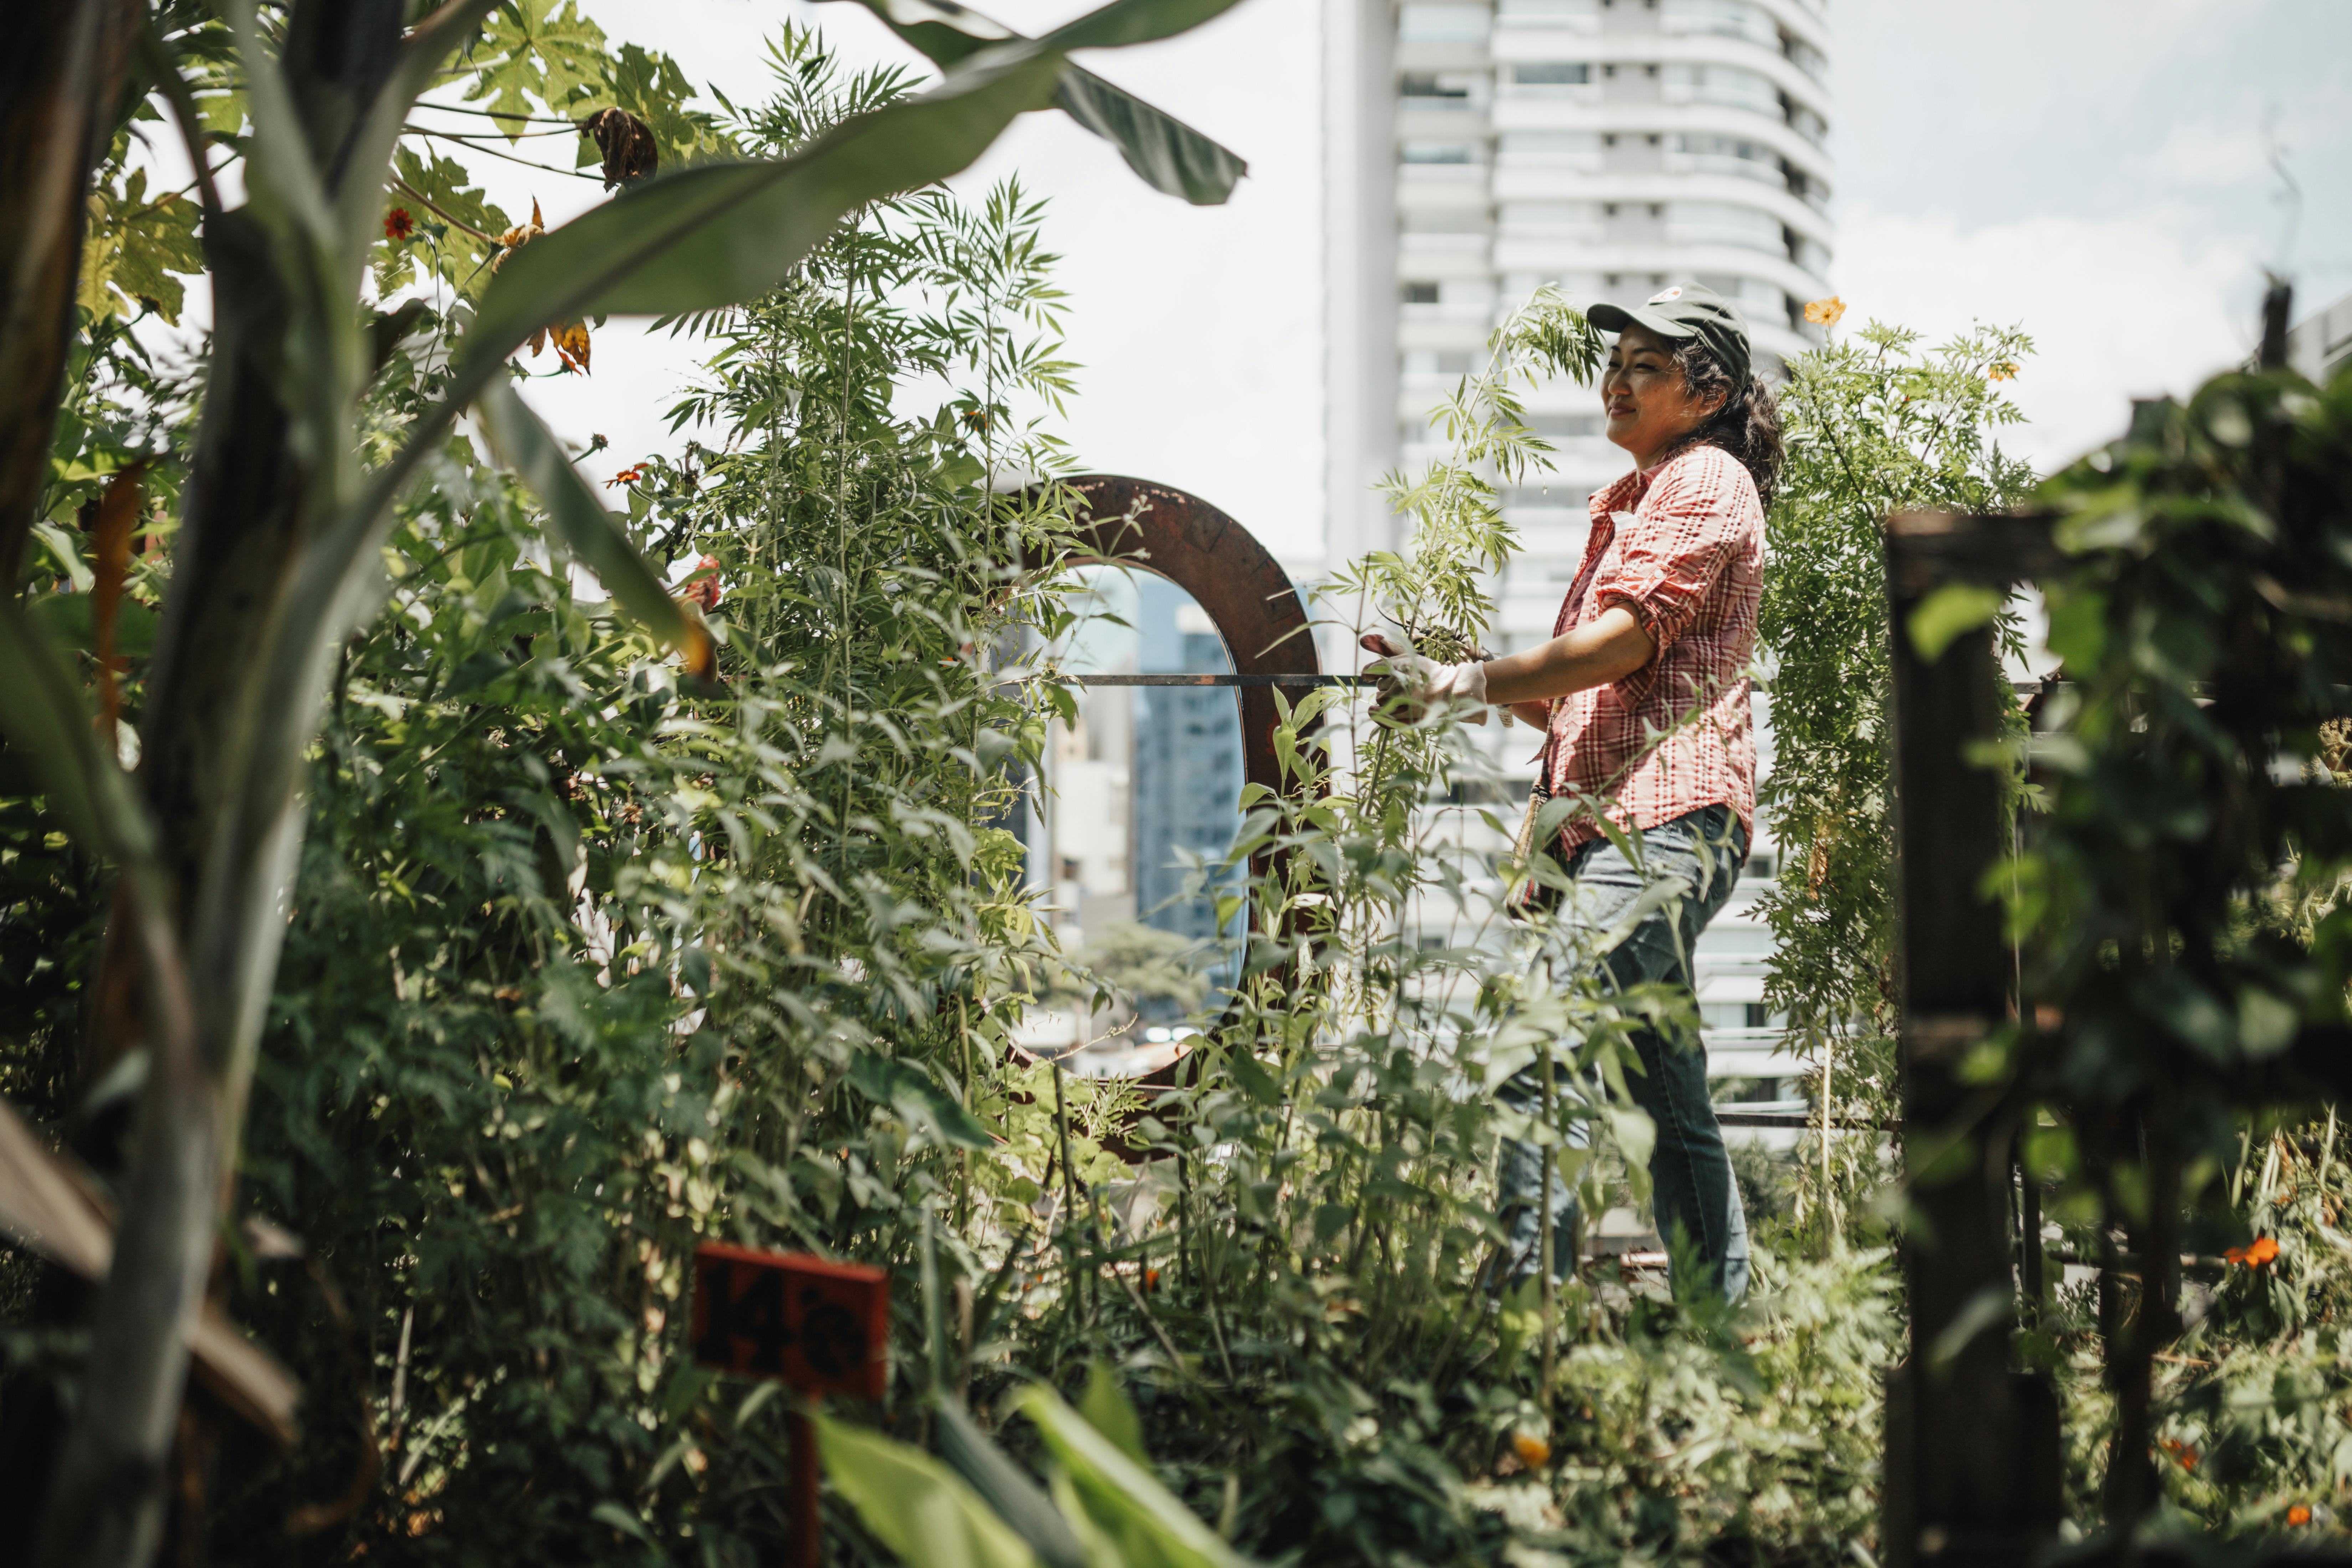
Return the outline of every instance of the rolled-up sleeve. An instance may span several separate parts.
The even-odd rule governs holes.
[[[1716,461],[1675,463],[1643,498],[1638,513],[1617,515],[1617,559],[1591,587],[1591,602],[1599,608],[1623,604],[1643,625],[1654,642],[1654,657],[1640,669],[1613,683],[1629,707],[1645,699],[1666,651],[1690,628],[1710,590],[1743,543],[1741,508],[1727,469],[1735,466],[1727,454],[1703,447]]]

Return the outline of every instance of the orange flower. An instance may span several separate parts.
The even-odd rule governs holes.
[[[643,477],[643,466],[633,466],[619,472],[611,479],[607,481],[607,488],[636,484]]]
[[[2308,1524],[2312,1519],[2312,1510],[2309,1507],[2298,1504],[2291,1507],[2287,1511],[2287,1522],[2294,1526],[2301,1526]]]
[[[2279,1257],[2280,1249],[2276,1241],[2270,1237],[2260,1237],[2247,1247],[2228,1248],[2224,1255],[2228,1263],[2258,1268]]]
[[[2169,1454],[2188,1470],[2194,1470],[2200,1459],[2199,1452],[2189,1445],[2179,1441],[2168,1439],[2161,1442],[2159,1446]]]
[[[1989,379],[1994,382],[2003,382],[2015,379],[2020,373],[2021,366],[2015,362],[2004,361],[1990,365],[1988,372]]]
[[[1832,327],[1841,320],[1847,309],[1841,297],[1832,297],[1810,302],[1804,308],[1804,318],[1807,322]]]
[[[1513,1449],[1522,1463],[1531,1469],[1538,1468],[1548,1463],[1551,1454],[1549,1445],[1542,1438],[1524,1432],[1514,1434],[1512,1440]]]
[[[1147,1267],[1144,1272],[1144,1284],[1147,1292],[1156,1292],[1160,1280],[1160,1269]]]
[[[384,238],[394,242],[405,241],[415,231],[415,219],[405,208],[394,206],[386,213],[383,225]]]

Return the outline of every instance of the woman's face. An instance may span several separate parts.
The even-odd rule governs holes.
[[[1687,390],[1668,341],[1636,324],[1626,326],[1611,351],[1601,385],[1608,439],[1632,454],[1640,467],[1645,468],[1714,413],[1721,399],[1696,400]]]

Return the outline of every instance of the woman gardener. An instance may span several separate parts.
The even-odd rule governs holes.
[[[1671,889],[1599,963],[1604,983],[1619,989],[1651,981],[1689,987],[1692,944],[1731,894],[1753,830],[1755,769],[1748,675],[1760,597],[1763,521],[1782,457],[1773,395],[1752,377],[1749,337],[1738,309],[1703,286],[1682,285],[1631,308],[1600,304],[1588,312],[1592,324],[1617,334],[1601,384],[1608,438],[1632,455],[1636,469],[1591,498],[1588,544],[1549,642],[1505,658],[1445,666],[1417,658],[1375,633],[1362,646],[1396,662],[1402,685],[1413,700],[1499,704],[1546,732],[1539,782],[1552,794],[1607,798],[1610,821],[1631,833],[1639,865],[1613,847],[1592,815],[1570,819],[1554,847],[1571,885],[1556,914],[1569,933],[1612,931],[1651,886]],[[1742,1205],[1707,1089],[1704,1049],[1643,1028],[1633,1037],[1643,1072],[1627,1076],[1633,1098],[1657,1127],[1651,1164],[1655,1217],[1680,1266],[1696,1265],[1701,1278],[1676,1282],[1737,1299],[1748,1285],[1748,1248]],[[1541,1161],[1536,1145],[1507,1139],[1497,1173],[1501,1213],[1513,1246],[1512,1277],[1536,1274]],[[1534,1110],[1539,1091],[1530,1070],[1512,1079],[1500,1094],[1516,1110]],[[1555,1235],[1573,1237],[1574,1201],[1565,1183],[1554,1183]]]

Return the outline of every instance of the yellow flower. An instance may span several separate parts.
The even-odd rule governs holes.
[[[1990,380],[1996,382],[2013,380],[2019,374],[2021,367],[2016,362],[2004,361],[1996,363],[1990,366],[1988,374]]]
[[[1834,326],[1845,313],[1846,307],[1841,297],[1833,297],[1810,302],[1804,307],[1804,318],[1807,322],[1827,326]]]
[[[1512,1439],[1513,1448],[1523,1464],[1531,1469],[1539,1468],[1549,1461],[1551,1452],[1549,1444],[1541,1437],[1522,1432],[1515,1434]]]

